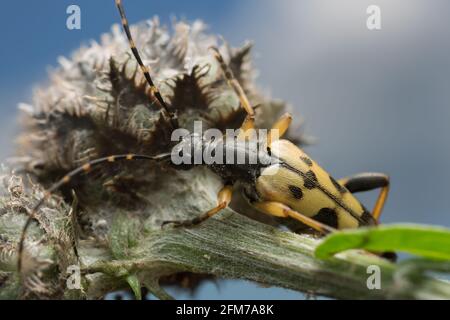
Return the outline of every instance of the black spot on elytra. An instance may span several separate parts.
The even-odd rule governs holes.
[[[312,217],[313,219],[333,228],[337,229],[338,227],[338,217],[336,211],[332,209],[328,208],[322,208],[316,215]]]
[[[367,226],[374,225],[376,224],[375,220],[370,212],[368,212],[365,208],[364,211],[360,218],[360,226]]]
[[[315,174],[312,170],[309,170],[305,175],[304,184],[305,188],[309,189],[313,189],[317,186],[318,182],[317,178]]]
[[[329,176],[330,179],[334,186],[338,191],[338,192],[343,193],[347,192],[347,189],[345,188],[336,181],[333,177]]]
[[[310,167],[314,165],[313,164],[312,160],[305,156],[300,156],[300,158],[304,163]]]
[[[289,185],[289,187],[288,187],[292,195],[295,199],[302,199],[303,195],[302,189],[298,187],[293,185]]]

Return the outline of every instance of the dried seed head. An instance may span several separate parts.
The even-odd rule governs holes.
[[[48,277],[47,271],[50,266],[64,270],[65,266],[63,263],[74,263],[74,256],[71,250],[72,239],[69,238],[70,234],[68,226],[68,207],[55,196],[44,204],[36,216],[37,223],[33,223],[32,227],[26,241],[22,262],[23,270],[20,278],[22,286],[21,290],[22,294],[28,297],[36,297],[40,298],[52,296],[60,285],[53,283],[54,279]],[[41,198],[44,191],[42,187],[32,183],[26,177],[14,173],[3,167],[0,171],[0,275],[5,277],[0,284],[0,292],[3,287],[13,283],[19,279],[15,274],[17,266],[17,255],[18,241],[24,224],[29,212],[36,202]],[[58,259],[54,260],[52,248]],[[9,292],[13,294],[14,290]]]
[[[68,171],[95,158],[117,154],[134,153],[155,154],[168,151],[171,147],[172,125],[167,113],[162,111],[152,89],[148,85],[131,52],[119,25],[114,25],[111,32],[102,36],[100,42],[93,42],[79,49],[69,58],[59,57],[59,67],[50,73],[50,81],[35,91],[32,105],[21,104],[24,131],[19,139],[19,158],[25,170],[38,176],[40,182],[51,183]],[[108,242],[113,252],[110,236],[115,216],[126,214],[126,221],[140,221],[149,228],[161,226],[161,221],[181,218],[205,209],[199,207],[198,195],[194,194],[187,183],[197,184],[197,190],[219,183],[199,168],[194,179],[153,164],[129,167],[125,164],[118,169],[111,165],[89,175],[89,183],[79,183],[76,188],[82,209],[80,214],[75,216],[75,208],[52,198],[37,213],[38,226],[30,237],[24,266],[33,268],[36,254],[30,248],[36,246],[43,249],[35,242],[42,239],[51,244],[58,270],[63,270],[76,259],[71,247],[76,240],[78,225],[85,238],[103,245]],[[205,128],[234,129],[240,127],[245,115],[238,98],[226,83],[221,69],[208,48],[219,45],[217,37],[206,34],[204,23],[197,21],[191,24],[175,22],[172,34],[155,19],[132,27],[131,31],[144,62],[167,104],[170,111],[176,114],[179,126],[191,130],[194,122],[201,119]],[[225,43],[219,48],[236,78],[240,82],[252,105],[256,106],[256,125],[268,129],[285,109],[285,103],[272,100],[260,92],[254,82],[255,76],[250,57],[251,43],[235,50]],[[27,193],[13,183],[7,194],[24,208],[28,208],[44,195],[42,187],[31,185]],[[30,273],[28,289],[38,296],[51,295],[58,290],[59,283],[50,286],[50,291],[40,274]],[[166,200],[169,193],[172,198],[179,198],[190,203],[188,210]],[[13,217],[18,220],[14,224],[22,227],[26,214],[17,211]],[[69,189],[63,195],[70,197]],[[110,179],[104,187],[105,177]]]
[[[50,72],[50,83],[36,90],[32,106],[21,104],[25,130],[20,139],[22,160],[29,171],[45,173],[66,171],[90,159],[112,153],[133,152],[155,153],[165,151],[170,145],[171,126],[167,115],[161,111],[155,98],[130,52],[128,44],[118,25],[114,25],[111,32],[102,36],[100,43],[92,41],[89,46],[78,49],[70,59],[63,57],[59,58],[60,67]],[[218,44],[217,37],[205,33],[205,26],[200,20],[193,23],[175,22],[172,34],[155,19],[131,27],[131,31],[145,63],[152,75],[171,111],[177,114],[180,126],[190,129],[194,120],[204,120],[205,126],[222,129],[238,127],[245,115],[236,97],[227,86],[220,69],[208,48]],[[283,110],[284,104],[272,101],[260,94],[254,84],[255,73],[252,67],[250,57],[251,43],[236,50],[225,43],[220,47],[227,62],[254,105],[259,105],[257,119],[263,127]]]

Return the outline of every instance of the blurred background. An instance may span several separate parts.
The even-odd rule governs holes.
[[[158,15],[163,23],[170,24],[171,16],[191,21],[201,18],[210,28],[210,32],[223,35],[234,47],[243,44],[245,40],[254,40],[254,62],[260,73],[258,83],[267,93],[290,102],[295,116],[305,119],[304,131],[316,138],[317,144],[307,147],[306,151],[336,177],[367,171],[385,172],[391,175],[392,190],[382,218],[383,222],[412,222],[450,226],[450,3],[446,0],[340,0],[229,0],[225,1],[201,0],[184,1],[178,0],[124,0],[131,24]],[[119,20],[113,0],[46,0],[34,1],[16,0],[3,3],[0,33],[3,45],[0,51],[0,161],[14,154],[14,137],[19,128],[17,124],[17,103],[31,102],[33,85],[46,80],[48,66],[56,66],[57,56],[69,56],[71,52],[91,39],[97,39]],[[260,288],[255,284],[239,281],[220,281],[217,286],[213,283],[204,283],[194,298],[207,299],[303,299],[299,293],[275,288]],[[82,29],[69,31],[66,27],[66,9],[71,3],[81,6]],[[381,10],[381,30],[369,31],[366,26],[368,5],[378,5]],[[370,207],[377,193],[359,196]],[[180,298],[192,298],[189,293],[170,289],[171,293]]]

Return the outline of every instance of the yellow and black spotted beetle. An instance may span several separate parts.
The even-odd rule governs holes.
[[[207,166],[224,180],[224,186],[218,194],[218,205],[193,220],[183,221],[167,221],[163,223],[186,227],[199,224],[228,206],[232,198],[233,186],[238,182],[243,185],[245,196],[254,207],[264,213],[277,217],[295,219],[323,234],[329,233],[339,229],[354,228],[377,225],[389,191],[389,177],[383,174],[373,173],[365,173],[339,180],[334,179],[305,153],[290,141],[280,139],[287,130],[292,120],[291,115],[285,114],[270,129],[266,139],[247,143],[250,138],[249,132],[254,128],[255,113],[243,89],[222,57],[217,48],[210,48],[221,68],[228,83],[238,97],[247,115],[233,144],[225,144],[224,148],[240,157],[249,158],[251,154],[258,153],[258,161],[253,164],[211,164]],[[26,233],[39,207],[49,198],[50,194],[69,182],[77,175],[90,171],[93,167],[104,163],[125,160],[145,160],[171,163],[171,153],[153,156],[132,154],[114,155],[94,160],[72,171],[51,187],[33,209],[24,227],[19,244],[18,270],[21,270],[22,258]],[[162,96],[152,80],[149,70],[144,64],[135,45],[130,31],[121,0],[116,0],[124,31],[128,39],[132,51],[150,88],[150,92],[158,101],[163,111],[170,117],[173,128],[177,128],[176,118],[169,110]],[[353,193],[371,190],[379,187],[381,191],[371,214],[356,198]],[[211,147],[201,139],[203,138],[189,133],[176,147],[191,150],[191,156],[197,150]],[[188,169],[192,166],[182,165],[178,169]]]

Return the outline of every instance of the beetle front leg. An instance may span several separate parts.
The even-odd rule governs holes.
[[[267,214],[277,217],[286,218],[290,217],[301,222],[306,225],[324,234],[328,234],[337,230],[320,222],[306,216],[294,210],[282,203],[276,202],[262,201],[264,202],[257,202],[251,203],[254,207]]]
[[[216,47],[209,48],[212,49],[215,57],[219,64],[228,83],[229,87],[233,89],[239,99],[241,105],[244,109],[246,111],[247,115],[244,121],[241,125],[240,130],[238,137],[239,140],[243,140],[248,139],[251,133],[251,130],[255,128],[255,111],[242,87],[230,68],[224,60],[224,58]]]
[[[162,223],[162,227],[168,224],[172,224],[176,227],[189,227],[197,225],[203,222],[216,214],[227,207],[231,201],[232,197],[233,185],[225,185],[219,192],[217,198],[218,205],[212,209],[201,215],[195,218],[190,220],[178,221],[165,221]]]
[[[364,173],[342,179],[338,181],[344,186],[352,193],[368,191],[376,189],[381,188],[381,190],[372,212],[372,215],[377,222],[378,223],[380,217],[389,192],[390,183],[389,176],[384,174],[378,173]]]
[[[269,132],[267,138],[267,147],[270,151],[271,143],[279,139],[285,134],[289,127],[292,121],[292,115],[288,113],[284,113],[280,118],[272,127]]]

